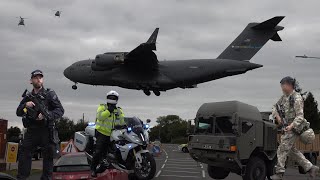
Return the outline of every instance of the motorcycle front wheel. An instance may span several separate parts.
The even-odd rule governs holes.
[[[137,179],[142,180],[152,180],[150,179],[154,178],[156,171],[156,164],[155,160],[151,154],[149,153],[143,153],[142,155],[141,153],[142,159],[142,167],[140,168],[136,165],[135,164],[134,173]]]

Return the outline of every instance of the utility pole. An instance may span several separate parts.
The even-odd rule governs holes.
[[[83,112],[82,124],[84,124],[84,114]]]

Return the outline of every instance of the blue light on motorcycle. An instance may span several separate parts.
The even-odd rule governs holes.
[[[147,124],[145,124],[145,129],[148,129],[149,127],[149,125]]]
[[[130,128],[129,126],[127,129],[128,132],[131,132],[132,130],[131,126]]]
[[[88,126],[94,126],[96,124],[94,122],[90,122],[89,121]]]

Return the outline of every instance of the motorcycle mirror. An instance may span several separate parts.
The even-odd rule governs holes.
[[[149,119],[147,119],[146,122],[149,123],[152,121]]]

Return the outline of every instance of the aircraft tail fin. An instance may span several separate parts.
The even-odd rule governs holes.
[[[285,28],[277,25],[285,16],[277,16],[270,19],[260,23],[249,23],[239,36],[216,58],[219,59],[229,59],[245,61],[249,60],[264,46],[266,42],[270,39],[274,41],[282,41],[278,33],[277,32]]]
[[[159,28],[156,28],[152,34],[149,38],[147,42],[145,43],[156,43],[157,37],[159,30]]]
[[[156,28],[145,44],[146,44],[150,45],[152,50],[156,50],[156,43],[157,37],[159,30],[159,28]]]

